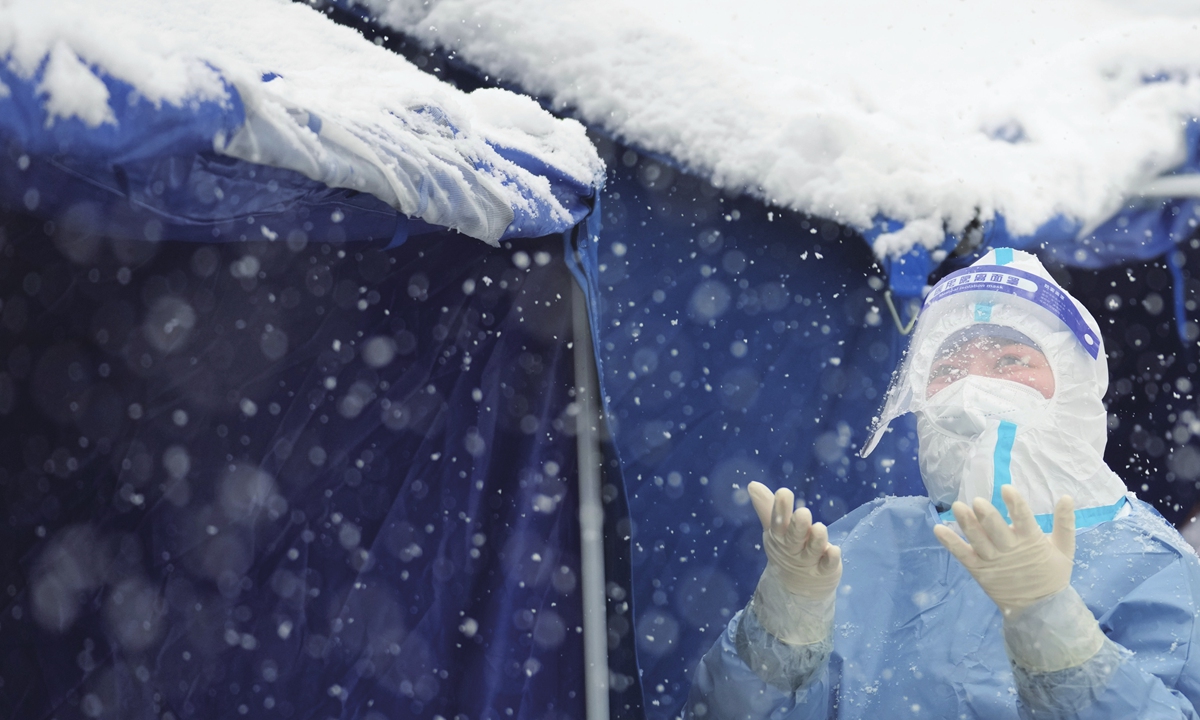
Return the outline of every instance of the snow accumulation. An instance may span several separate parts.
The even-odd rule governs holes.
[[[900,254],[919,242],[932,249],[976,218],[985,221],[1002,214],[1013,235],[1027,235],[1057,216],[1075,220],[1088,232],[1185,157],[1185,124],[1200,112],[1200,3],[1175,0],[970,0],[746,0],[356,0],[383,22],[425,42],[451,49],[492,76],[506,79],[640,148],[668,156],[726,188],[750,192],[770,202],[866,228],[884,217],[906,222],[904,229],[876,239],[878,254]]]
[[[117,122],[104,77],[129,83],[144,99],[181,107],[204,100],[232,104],[239,97],[247,115],[243,127],[230,137],[214,137],[214,150],[244,160],[288,168],[333,186],[369,191],[401,212],[495,244],[520,208],[528,214],[548,212],[569,225],[570,215],[553,194],[548,179],[504,158],[528,155],[583,187],[596,183],[604,168],[579,122],[557,120],[529,98],[495,89],[463,94],[309,7],[283,0],[13,0],[0,4],[0,55],[17,76],[37,83],[49,123],[76,117],[92,128]]]

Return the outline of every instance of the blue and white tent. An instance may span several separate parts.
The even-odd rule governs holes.
[[[1110,463],[1173,521],[1185,521],[1198,496],[1196,353],[1197,250],[1200,84],[1199,9],[1186,3],[994,3],[766,2],[737,5],[656,0],[585,3],[545,0],[344,0],[340,17],[388,37],[437,69],[528,92],[549,108],[587,123],[610,169],[592,234],[580,248],[605,410],[627,500],[631,587],[610,603],[610,638],[636,646],[636,672],[614,662],[613,713],[666,719],[679,715],[697,659],[751,593],[762,566],[758,526],[743,490],[748,480],[790,485],[827,522],[877,495],[919,493],[911,429],[894,432],[868,462],[855,457],[897,360],[915,305],[933,280],[997,245],[1036,250],[1107,325],[1112,370]],[[625,529],[609,540],[622,553]]]
[[[698,657],[748,596],[760,570],[759,533],[743,491],[749,479],[793,486],[826,522],[878,494],[916,492],[912,438],[901,427],[867,463],[854,457],[897,359],[911,305],[931,279],[997,243],[1039,249],[1107,325],[1113,370],[1111,463],[1176,521],[1197,498],[1196,307],[1195,169],[1198,59],[1191,11],[1176,4],[1028,3],[898,9],[875,2],[725,6],[657,0],[599,6],[548,0],[345,1],[322,10],[277,0],[101,3],[14,3],[0,10],[3,241],[0,254],[0,487],[4,492],[5,605],[0,616],[0,710],[7,717],[545,718],[603,710],[584,671],[599,668],[615,717],[676,717]],[[610,674],[585,649],[585,589],[597,516],[585,506],[603,481]],[[607,420],[599,450],[588,424],[590,344]],[[591,332],[571,319],[572,272],[584,285]],[[522,90],[589,126],[559,119],[496,85]]]
[[[579,123],[555,119],[531,100],[500,90],[461,93],[305,5],[272,0],[9,3],[0,9],[0,319],[0,470],[3,612],[0,621],[0,717],[253,718],[537,717],[582,714],[581,592],[570,275],[562,260],[564,241],[591,212],[603,167]]]

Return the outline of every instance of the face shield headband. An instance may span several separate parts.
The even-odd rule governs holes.
[[[992,292],[1024,299],[1048,311],[1060,320],[1076,337],[1085,351],[1094,359],[1098,358],[1100,343],[1095,333],[1089,326],[1068,295],[1060,288],[1051,282],[1020,269],[996,265],[986,266],[975,266],[952,273],[936,286],[926,299],[923,306],[923,312],[937,302],[965,292]],[[976,308],[977,322],[987,322],[986,318],[977,317],[984,312]]]
[[[914,356],[929,343],[928,330],[930,323],[944,307],[958,305],[950,300],[959,298],[964,306],[974,299],[972,314],[966,321],[981,324],[993,323],[993,308],[997,305],[1030,304],[1037,314],[1056,324],[1060,323],[1074,335],[1082,349],[1095,361],[1099,358],[1100,340],[1068,295],[1052,281],[1014,267],[999,265],[976,265],[953,273],[939,282],[926,298],[922,310],[922,316],[903,365],[888,393],[882,412],[877,419],[861,456],[866,457],[872,452],[893,419],[916,409],[913,369]],[[997,328],[987,332],[994,335],[1005,333]]]

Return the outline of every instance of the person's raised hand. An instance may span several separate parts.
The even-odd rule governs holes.
[[[957,501],[951,506],[955,517],[967,541],[945,525],[934,526],[934,534],[944,547],[960,561],[1007,616],[1066,588],[1070,582],[1075,550],[1075,520],[1073,499],[1065,495],[1056,502],[1052,534],[1043,533],[1024,497],[1010,484],[1000,490],[1013,524],[1006,523],[996,508],[981,498],[974,500],[973,507]]]
[[[842,572],[841,551],[829,542],[827,528],[821,523],[813,523],[811,512],[806,508],[794,509],[794,494],[784,487],[773,493],[763,483],[753,482],[746,488],[763,527],[763,544],[769,563],[788,592],[812,600],[823,600],[832,596],[838,585]]]

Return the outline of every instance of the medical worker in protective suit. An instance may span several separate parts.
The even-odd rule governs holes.
[[[749,492],[763,526],[767,567],[747,608],[736,615],[696,670],[688,708],[692,718],[797,720],[812,718],[1196,718],[1200,700],[1200,561],[1179,535],[1151,508],[1127,493],[1123,482],[1105,465],[1107,363],[1098,329],[1089,312],[1060,288],[1033,256],[1003,247],[939,282],[927,297],[912,342],[863,455],[869,454],[894,417],[916,413],[921,471],[929,497],[886,498],[870,502],[825,528],[805,509],[793,510],[793,493],[752,483]]]

